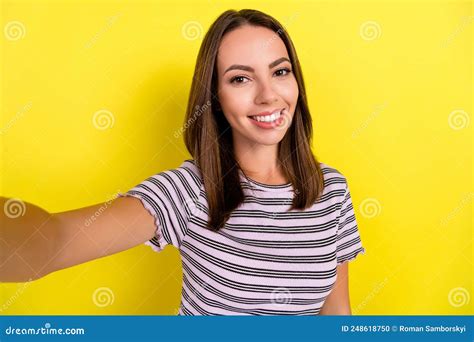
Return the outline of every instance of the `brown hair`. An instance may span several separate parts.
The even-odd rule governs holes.
[[[222,112],[217,98],[217,54],[220,43],[225,34],[243,25],[262,26],[270,29],[279,34],[287,49],[294,74],[298,84],[299,94],[292,123],[278,146],[278,160],[286,177],[292,183],[295,195],[290,209],[305,209],[312,206],[319,198],[324,188],[324,179],[319,163],[311,151],[312,129],[312,120],[306,98],[306,93],[301,69],[294,46],[287,32],[277,20],[262,12],[250,9],[226,10],[214,22],[206,33],[198,54],[187,108],[185,122],[188,126],[184,133],[185,144],[202,174],[209,211],[208,228],[216,232],[225,224],[233,210],[237,208],[244,200],[244,194],[240,185],[239,167],[234,155],[231,127]],[[202,108],[198,116],[193,110]]]

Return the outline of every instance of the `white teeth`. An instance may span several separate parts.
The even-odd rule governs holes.
[[[271,122],[275,120],[281,116],[281,111],[278,112],[271,115],[263,116],[253,116],[251,117],[257,121],[262,122]]]

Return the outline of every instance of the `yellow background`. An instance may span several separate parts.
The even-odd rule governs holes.
[[[472,220],[474,195],[472,174],[472,34],[474,23],[471,2],[451,1],[392,2],[320,1],[128,1],[4,1],[2,8],[2,181],[1,196],[22,198],[55,213],[108,200],[116,191],[125,191],[158,171],[176,167],[189,157],[181,137],[172,136],[182,125],[195,61],[205,30],[226,9],[255,8],[270,14],[284,24],[293,39],[303,70],[315,132],[313,149],[318,159],[340,170],[348,179],[362,241],[367,252],[350,263],[350,292],[353,315],[473,314]],[[175,314],[179,304],[182,276],[179,252],[171,246],[159,254],[142,245],[120,253],[57,272],[30,283],[0,284],[0,314]],[[102,130],[93,121],[94,112],[104,109],[112,113],[113,124]],[[100,287],[110,288],[108,306],[95,305],[92,294]],[[4,28],[13,21],[21,22],[20,38]]]

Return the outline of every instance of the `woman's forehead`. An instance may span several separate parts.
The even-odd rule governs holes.
[[[228,33],[224,36],[219,47],[217,57],[217,63],[221,72],[228,66],[235,64],[242,64],[257,67],[263,66],[267,68],[268,64],[280,57],[288,57],[286,47],[282,40],[277,33],[267,28],[261,27],[255,27],[246,25]]]

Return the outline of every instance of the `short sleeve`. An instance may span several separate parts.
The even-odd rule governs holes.
[[[359,253],[365,254],[365,249],[362,244],[354,211],[350,191],[346,180],[345,190],[337,225],[337,250],[336,248],[337,266],[344,262],[354,260]]]
[[[138,184],[125,193],[118,193],[118,197],[131,196],[139,199],[146,210],[154,217],[155,229],[155,236],[143,244],[151,247],[156,252],[162,251],[166,245],[171,245],[180,248],[188,227],[188,223],[197,210],[198,203],[199,187],[200,184],[195,165],[189,161],[185,161],[180,167],[175,169],[164,171],[149,177]]]

